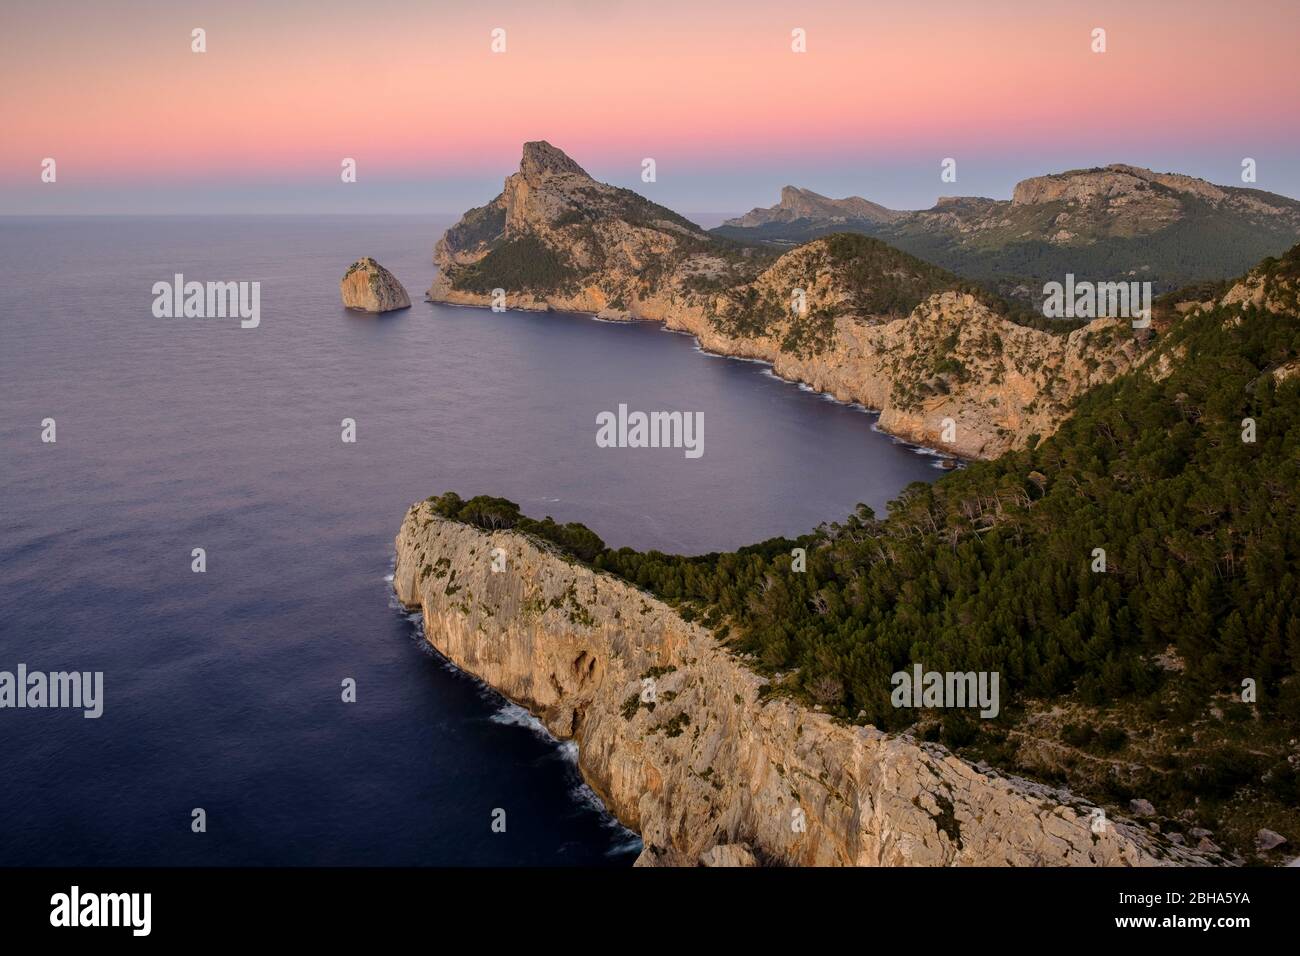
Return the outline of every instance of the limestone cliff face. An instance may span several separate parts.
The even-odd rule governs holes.
[[[1182,847],[1161,844],[1146,829],[1117,818],[1094,828],[1092,809],[1061,791],[977,770],[939,747],[834,721],[783,698],[760,699],[765,680],[743,667],[708,631],[679,617],[672,609],[620,580],[593,572],[508,531],[489,534],[436,516],[421,501],[408,510],[397,538],[396,594],[405,606],[422,611],[427,640],[444,656],[534,713],[556,737],[578,742],[580,771],[611,811],[645,840],[639,865],[939,865],[1142,865],[1202,863],[1204,858]],[[505,554],[506,571],[492,573],[494,548]]]
[[[1044,439],[1055,431],[1081,393],[1130,369],[1142,355],[1127,321],[1101,318],[1067,335],[1047,333],[1009,321],[967,293],[947,291],[930,294],[909,314],[897,317],[877,315],[827,253],[828,240],[816,240],[785,255],[751,285],[758,295],[741,301],[787,303],[792,288],[804,290],[806,313],[833,317],[828,346],[815,352],[782,349],[781,337],[791,326],[778,323],[775,334],[730,338],[717,332],[712,322],[685,319],[694,313],[678,309],[679,323],[711,350],[772,361],[776,373],[842,399],[880,410],[880,427],[907,439],[969,457],[996,457],[1011,448],[1022,447],[1034,434]],[[715,314],[736,308],[734,298],[713,303]]]
[[[345,307],[355,310],[376,313],[408,308],[411,304],[408,294],[395,276],[371,257],[363,257],[352,264],[340,283],[341,297]]]
[[[943,289],[960,281],[886,246],[873,251],[869,266],[835,253],[832,239],[818,239],[782,255],[714,240],[680,217],[629,192],[597,183],[559,150],[541,142],[526,145],[520,171],[507,179],[503,192],[491,205],[472,211],[438,243],[435,258],[441,269],[428,294],[429,300],[485,307],[499,278],[507,308],[588,312],[607,318],[655,320],[695,336],[708,351],[770,362],[779,376],[881,412],[880,427],[901,437],[969,457],[992,457],[1054,432],[1080,393],[1125,371],[1137,360],[1138,346],[1121,322],[1105,318],[1067,336],[1037,331],[1008,321],[969,295]],[[790,348],[788,339],[805,319],[816,326],[815,347]],[[551,270],[519,288],[508,280],[546,256]],[[890,305],[900,284],[916,291],[916,308],[901,312]],[[802,291],[804,319],[790,311],[795,290]],[[756,325],[745,317],[759,311],[768,317]],[[474,270],[491,265],[484,276]]]

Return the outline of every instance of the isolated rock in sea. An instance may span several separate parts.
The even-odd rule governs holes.
[[[411,304],[408,294],[396,277],[371,257],[363,257],[352,264],[341,281],[340,288],[343,304],[349,309],[377,313],[409,308]]]
[[[1118,817],[1098,827],[1096,809],[1065,791],[1012,777],[988,775],[937,745],[844,723],[783,697],[763,695],[764,678],[743,666],[709,630],[632,585],[565,559],[519,533],[490,532],[446,520],[421,501],[408,511],[396,541],[395,594],[406,607],[422,611],[426,638],[443,656],[535,714],[553,735],[578,741],[578,769],[611,812],[644,838],[638,865],[742,864],[749,857],[775,865],[1070,865],[1097,866],[1196,865],[1215,861]],[[510,573],[493,573],[494,554],[505,555]]]

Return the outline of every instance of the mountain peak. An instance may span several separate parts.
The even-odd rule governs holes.
[[[790,205],[801,199],[826,200],[826,197],[820,195],[812,191],[791,185],[787,185],[782,187],[780,194],[780,205]]]
[[[520,166],[520,170],[528,180],[532,180],[547,175],[575,175],[590,178],[584,169],[561,150],[546,141],[531,141],[524,144]]]
[[[769,208],[756,208],[743,217],[726,221],[723,225],[742,228],[759,227],[771,223],[789,222],[803,219],[833,223],[860,221],[878,223],[892,221],[903,214],[856,196],[839,199],[832,199],[808,189],[787,185],[782,187],[778,204]]]
[[[1174,193],[1189,194],[1217,203],[1229,197],[1228,191],[1202,179],[1177,173],[1157,173],[1150,169],[1129,164],[1114,163],[1105,167],[1070,170],[1023,180],[1015,186],[1012,201],[1014,205],[1031,205],[1062,200],[1069,202],[1109,201],[1117,197],[1142,197],[1149,194],[1151,185],[1161,186]]]
[[[454,279],[465,289],[490,280],[489,288],[549,287],[593,273],[602,264],[608,272],[621,265],[631,274],[650,261],[685,243],[697,245],[709,239],[698,225],[632,191],[596,181],[565,153],[545,140],[524,143],[519,171],[506,177],[501,193],[486,205],[470,210],[442,236],[435,248],[435,261],[449,290]]]

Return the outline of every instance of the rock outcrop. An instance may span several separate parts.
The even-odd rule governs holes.
[[[1218,304],[1225,307],[1238,306],[1254,308],[1274,314],[1294,314],[1300,310],[1300,283],[1295,275],[1268,271],[1265,266],[1252,271],[1232,285]],[[1294,254],[1289,259],[1294,262]]]
[[[1227,198],[1228,194],[1224,189],[1201,179],[1179,174],[1159,174],[1147,169],[1125,164],[1112,164],[1106,167],[1071,171],[1026,179],[1017,184],[1013,192],[1012,205],[1036,204],[1063,200],[1089,202],[1119,198],[1140,199],[1153,183],[1165,187],[1172,193],[1189,193],[1216,202]]]
[[[1205,857],[1123,819],[1110,819],[1066,792],[977,769],[936,745],[837,722],[782,697],[764,697],[764,679],[744,667],[705,629],[621,580],[601,575],[512,532],[488,533],[440,518],[423,501],[410,507],[397,537],[396,594],[405,607],[422,610],[426,639],[444,656],[535,714],[554,736],[577,741],[581,774],[615,815],[644,838],[639,865],[1054,865],[1203,864]],[[506,571],[492,572],[496,548],[505,555]]]
[[[493,304],[493,289],[502,289],[507,308],[589,312],[606,318],[661,320],[670,329],[692,333],[708,351],[770,362],[779,376],[881,412],[880,427],[902,437],[968,457],[992,457],[1053,432],[1078,394],[1127,370],[1137,360],[1138,346],[1122,321],[1102,318],[1068,335],[1044,332],[1009,321],[969,293],[958,278],[862,235],[819,239],[781,255],[712,238],[681,217],[630,192],[595,182],[563,153],[546,143],[527,143],[520,168],[493,203],[470,212],[439,241],[434,255],[440,271],[428,293],[429,300],[481,306]]]
[[[371,257],[363,257],[352,264],[339,284],[343,305],[349,309],[373,313],[379,313],[408,308],[411,304],[408,294],[396,277]]]

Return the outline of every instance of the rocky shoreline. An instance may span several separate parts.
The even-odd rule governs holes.
[[[745,667],[705,627],[685,621],[671,608],[619,579],[598,573],[515,532],[487,532],[439,517],[422,501],[408,510],[396,540],[395,590],[402,605],[422,612],[427,640],[440,654],[536,715],[554,736],[578,742],[580,773],[612,813],[645,841],[637,865],[1202,865],[1209,860],[1123,819],[1098,820],[1099,811],[1066,792],[972,766],[939,746],[839,722],[788,699],[764,696],[765,679]]]
[[[627,313],[615,313],[607,309],[600,311],[552,308],[548,303],[510,305],[514,311],[547,312],[559,311],[587,317],[597,321],[621,324],[631,324],[648,321],[658,323],[666,332],[691,337],[702,354],[715,358],[730,358],[763,365],[780,381],[793,386],[809,389],[840,404],[853,406],[877,416],[876,428],[908,446],[932,451],[939,461],[949,462],[951,467],[955,467],[958,460],[973,460],[979,457],[938,441],[927,440],[916,433],[905,433],[887,428],[881,423],[882,409],[871,406],[856,398],[843,396],[782,373],[773,358],[717,350],[705,342],[694,328],[678,326],[667,319],[650,319]],[[480,309],[490,307],[480,302],[458,301],[459,297],[431,298],[431,290],[425,294],[425,301],[434,304]],[[723,341],[734,341],[722,336]]]
[[[782,350],[774,337],[736,338],[717,331],[700,305],[664,295],[638,300],[631,310],[614,310],[587,294],[561,298],[506,295],[506,307],[519,311],[570,311],[608,321],[655,321],[671,331],[692,335],[702,351],[715,355],[763,362],[781,379],[877,413],[880,430],[905,441],[964,459],[989,459],[1024,445],[1033,436],[1045,438],[1059,428],[1068,407],[1081,393],[1138,364],[1144,357],[1121,319],[1099,319],[1067,335],[1053,335],[1007,321],[967,294],[948,292],[932,295],[906,318],[872,324],[849,318],[836,319],[833,346],[815,355],[802,356]],[[895,401],[896,388],[908,369],[929,367],[934,343],[941,337],[936,326],[948,326],[966,370],[981,366],[972,385],[933,396],[914,406]],[[456,291],[437,279],[424,298],[431,303],[487,308],[484,296]],[[999,355],[979,351],[985,342],[998,341]]]

